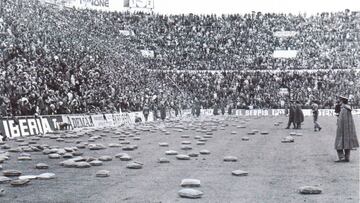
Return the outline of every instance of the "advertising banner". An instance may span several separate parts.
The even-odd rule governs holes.
[[[285,109],[265,109],[267,110],[257,109],[248,110],[242,109],[239,109],[235,110],[235,115],[244,116],[278,116],[285,115]],[[334,109],[319,109],[319,116],[335,116],[335,112]],[[312,116],[313,114],[311,109],[303,109],[302,111],[305,117],[306,116]],[[358,109],[354,109],[352,112],[353,115],[359,115],[360,113],[360,112]]]
[[[37,117],[33,116],[26,116],[13,118],[11,117],[5,117],[0,119],[0,132],[7,137],[12,138],[29,136],[34,135],[39,135],[59,131],[64,124],[69,125],[70,129],[80,128],[95,127],[122,126],[120,125],[134,124],[136,118],[141,118],[141,122],[146,122],[142,112],[132,112],[130,113],[104,114],[92,115],[50,115]],[[249,110],[241,109],[234,109],[233,114],[240,116],[285,116],[285,109],[253,109]],[[319,109],[319,116],[335,116],[334,109]],[[201,116],[213,116],[213,110],[211,109],[201,109]],[[304,116],[312,116],[312,109],[302,109]],[[191,115],[191,110],[182,110],[182,116]],[[351,114],[359,116],[360,114],[360,109],[353,109]],[[148,121],[153,121],[153,112],[150,112],[149,119]],[[173,112],[168,114],[168,118],[174,117]]]
[[[94,127],[94,124],[90,115],[64,115],[63,118],[64,122],[70,124],[73,129],[77,128]]]
[[[124,0],[124,7],[136,8],[145,9],[153,9],[154,7],[154,0]]]
[[[205,115],[208,116],[213,115],[213,109],[201,109],[201,115]]]
[[[278,32],[274,32],[274,36],[277,37],[283,38],[284,37],[294,37],[299,33],[296,31],[276,31]]]
[[[94,125],[94,127],[102,127],[113,126],[113,123],[112,114],[98,114],[96,115],[91,115],[92,120]]]
[[[131,123],[129,114],[127,113],[119,113],[117,114],[111,114],[112,118],[112,121],[114,126],[118,126],[126,124],[130,124]]]
[[[299,50],[275,50],[273,54],[273,58],[296,58],[298,51]]]
[[[53,132],[59,130],[59,124],[63,122],[62,117],[60,116],[46,116],[36,117],[32,116],[32,117],[28,116],[30,117],[22,117],[10,118],[6,117],[1,119],[0,129],[1,133],[7,137],[11,138],[18,137],[43,134]]]
[[[280,88],[279,93],[281,95],[288,95],[289,93],[289,92],[288,88]]]
[[[285,115],[285,110],[283,109],[264,109],[266,110],[260,109],[253,109],[249,110],[243,109],[239,109],[235,110],[235,115],[242,116],[274,116]]]
[[[121,11],[124,9],[123,4],[123,2],[118,0],[70,0],[65,3],[64,6],[72,8],[73,7],[81,9],[104,10],[102,11]]]
[[[141,53],[143,57],[148,58],[154,58],[155,56],[154,51],[150,50],[140,50]]]
[[[131,123],[135,123],[135,119],[138,118],[140,118],[142,122],[145,120],[144,116],[142,112],[131,112],[130,114],[129,112],[130,121]]]
[[[360,109],[353,109],[352,112],[353,115],[360,115]]]

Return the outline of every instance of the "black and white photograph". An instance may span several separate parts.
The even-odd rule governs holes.
[[[210,0],[0,0],[0,203],[360,203],[360,164],[359,155],[360,109],[360,0],[224,0],[220,1]]]

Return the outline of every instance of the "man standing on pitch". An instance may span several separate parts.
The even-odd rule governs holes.
[[[289,117],[288,124],[286,128],[287,129],[289,129],[291,124],[292,122],[295,130],[295,124],[294,119],[295,109],[293,103],[293,101],[290,101],[288,109],[288,113]]]
[[[143,108],[143,113],[146,123],[148,121],[148,117],[150,112],[150,110],[147,104],[145,104]]]
[[[319,111],[318,110],[318,106],[317,102],[313,102],[312,107],[313,118],[314,126],[314,131],[321,131],[321,129],[322,129],[317,121],[318,119],[318,115]]]
[[[337,122],[337,127],[335,143],[335,149],[337,150],[338,158],[339,158],[336,162],[349,162],[350,160],[350,150],[354,148],[358,148],[359,146],[354,123],[351,111],[352,111],[352,109],[350,105],[348,105],[348,98],[341,96],[340,99],[341,104],[340,111]]]
[[[301,124],[304,120],[304,116],[301,108],[301,104],[300,101],[297,101],[295,106],[295,110],[294,121],[296,127],[294,128],[297,129],[301,129]]]
[[[166,118],[167,102],[168,101],[163,100],[160,102],[159,111],[160,109],[160,118],[164,121]]]

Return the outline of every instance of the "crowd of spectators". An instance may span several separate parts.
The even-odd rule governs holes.
[[[221,101],[242,108],[250,106],[257,108],[278,108],[290,98],[300,100],[305,103],[312,99],[320,101],[325,105],[332,105],[336,94],[351,95],[353,104],[359,106],[359,73],[354,71],[333,71],[339,69],[359,68],[360,54],[359,38],[360,22],[360,15],[356,12],[325,13],[314,16],[252,13],[243,15],[166,15],[120,12],[104,12],[89,10],[79,10],[43,4],[37,1],[0,0],[0,115],[66,114],[71,113],[88,113],[124,111],[139,111],[146,104],[156,108],[157,104],[166,102],[169,106],[188,107],[195,98],[199,99],[204,108],[209,108]],[[286,49],[299,50],[295,59],[276,59],[271,56],[276,49]],[[288,38],[279,38],[274,36],[274,32],[283,30],[298,31],[297,36]],[[330,69],[326,71],[312,72],[273,71],[279,69],[307,69],[311,70]],[[143,57],[141,50],[153,51],[154,56]],[[279,94],[279,88],[288,88],[289,95]],[[216,72],[204,72],[200,70],[216,70]],[[267,72],[245,70],[269,70]],[[236,70],[227,72],[221,70]]]
[[[221,16],[209,15],[176,15],[172,16],[154,15],[149,16],[145,14],[132,16],[132,20],[124,22],[124,28],[135,32],[134,41],[138,45],[154,51],[156,58],[149,60],[150,68],[159,69],[207,70],[270,69],[343,69],[355,67],[359,68],[360,50],[359,44],[360,38],[360,12],[352,12],[348,11],[337,13],[323,13],[315,16],[275,14],[254,13],[242,15],[225,15]],[[298,55],[293,59],[273,58],[274,50],[298,50]],[[274,34],[279,31],[293,31],[298,33],[292,37],[278,37]]]
[[[253,72],[212,72],[196,73],[186,72],[174,74],[174,73],[169,74],[173,81],[178,81],[177,86],[187,91],[194,98],[199,99],[203,107],[208,108],[212,108],[215,104],[219,105],[224,102],[227,105],[231,105],[235,108],[283,108],[288,104],[289,100],[299,101],[304,106],[310,106],[311,102],[318,102],[322,108],[334,108],[338,96],[343,95],[348,96],[354,108],[360,108],[360,71],[318,71],[312,72],[286,71],[275,71],[265,72],[255,71]]]

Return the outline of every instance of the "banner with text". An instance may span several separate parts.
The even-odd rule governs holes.
[[[71,125],[71,128],[75,129],[78,128],[94,127],[94,124],[92,119],[90,115],[63,115],[64,119],[63,117],[64,122],[65,122]]]
[[[102,11],[120,11],[124,10],[123,6],[122,1],[116,0],[69,0],[71,1],[67,1],[65,4],[66,7],[73,7],[81,9],[104,10]]]
[[[277,37],[283,38],[286,37],[294,37],[299,33],[296,31],[276,31],[278,32],[274,32],[274,36]]]
[[[76,129],[92,127],[105,127],[126,125],[130,124],[134,124],[136,119],[140,118],[143,123],[145,119],[142,112],[133,112],[129,113],[104,114],[90,115],[51,115],[36,117],[32,116],[14,117],[16,118],[8,117],[0,118],[0,130],[1,134],[7,137],[12,138],[29,136],[55,132],[60,130],[60,126],[66,124],[70,126],[70,129]],[[240,109],[233,109],[233,115],[242,116],[285,116],[285,109],[254,109],[250,110]],[[335,116],[335,112],[334,109],[319,109],[319,116]],[[211,109],[201,109],[201,116],[213,116],[213,110]],[[304,116],[312,116],[312,109],[302,109]],[[351,114],[359,116],[360,114],[360,109],[353,109]],[[190,110],[183,110],[181,114],[190,116],[191,112]],[[153,112],[151,112],[148,121],[153,121]],[[173,112],[169,112],[168,117],[172,118],[175,116]]]
[[[1,118],[0,131],[1,133],[7,137],[11,138],[42,134],[49,133],[59,130],[59,124],[63,122],[62,117],[63,116],[45,116],[37,117],[31,116],[33,117],[27,117],[5,118]]]
[[[273,58],[296,58],[298,51],[299,50],[275,50],[273,53]]]
[[[124,7],[134,8],[145,9],[153,9],[154,7],[154,0],[124,0]]]
[[[113,126],[113,123],[112,114],[98,114],[96,115],[91,115],[92,120],[94,125],[94,127],[102,127]]]
[[[244,116],[278,116],[285,115],[285,109],[253,109],[249,110],[243,109],[234,109],[232,113],[233,115]],[[334,109],[319,109],[319,116],[336,116],[335,113]],[[207,116],[213,115],[213,109],[202,109],[200,114]],[[302,109],[304,116],[312,116],[313,114],[311,109]],[[352,111],[352,115],[360,115],[360,109],[353,109]]]
[[[115,126],[119,126],[127,124],[128,124],[132,123],[130,122],[130,118],[129,113],[118,113],[116,114],[110,114],[111,116],[112,122],[114,127]]]

